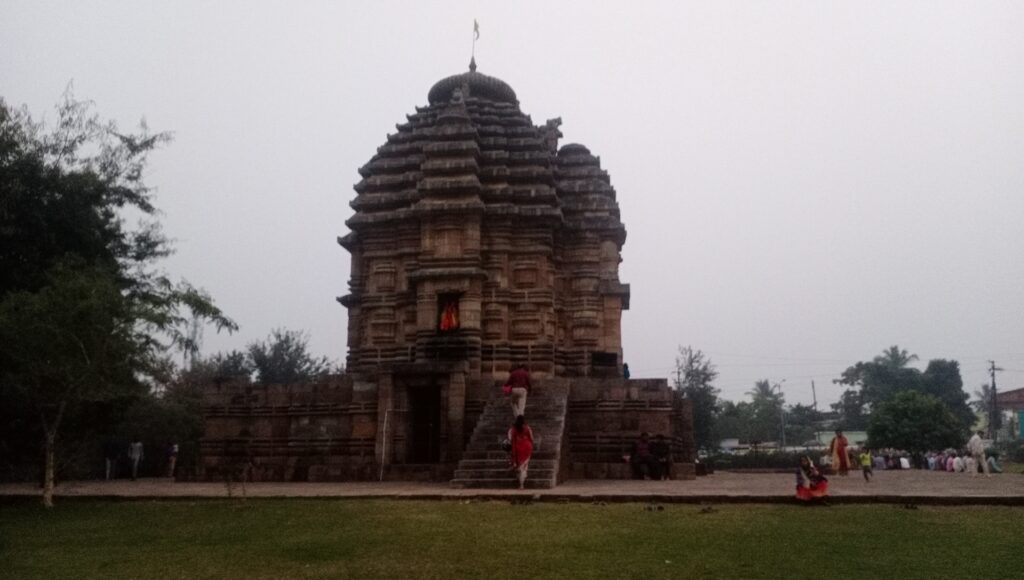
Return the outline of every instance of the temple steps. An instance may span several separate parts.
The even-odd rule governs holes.
[[[507,455],[499,459],[464,459],[459,465],[460,468],[468,470],[475,470],[508,469]],[[531,469],[555,469],[558,463],[553,459],[538,459],[536,453],[531,460]]]
[[[508,454],[500,447],[513,421],[510,398],[502,396],[496,396],[488,401],[477,422],[476,426],[451,482],[452,487],[463,488],[513,488],[517,486],[516,474],[508,468]],[[533,489],[553,488],[558,481],[562,442],[565,432],[568,390],[565,386],[558,383],[539,382],[532,390],[527,399],[524,415],[534,435],[535,449],[530,461],[525,487]]]

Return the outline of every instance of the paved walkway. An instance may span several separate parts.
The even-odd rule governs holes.
[[[247,484],[248,497],[323,497],[356,498],[383,497],[410,499],[450,499],[531,497],[536,500],[573,501],[742,502],[789,502],[793,496],[795,480],[791,474],[766,473],[750,474],[720,472],[692,481],[571,480],[551,490],[452,489],[446,484],[409,482],[295,483],[268,482]],[[830,477],[830,495],[834,502],[920,502],[924,503],[1024,505],[1024,474],[1002,474],[991,477],[909,470],[876,472],[874,483],[865,484],[858,472],[845,477]],[[57,496],[139,498],[214,498],[227,496],[224,483],[178,483],[168,479],[154,478],[135,481],[75,481],[61,483],[56,490]],[[0,496],[22,496],[39,494],[38,487],[26,484],[0,484]],[[236,485],[235,494],[240,494],[240,487]]]

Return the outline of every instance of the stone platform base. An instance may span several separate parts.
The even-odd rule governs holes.
[[[569,479],[576,480],[593,479],[630,480],[633,476],[631,466],[624,462],[573,462],[570,468]],[[674,463],[670,468],[669,480],[692,480],[696,478],[695,465],[687,463]]]

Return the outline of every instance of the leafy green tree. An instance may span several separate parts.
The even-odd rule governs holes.
[[[722,401],[719,406],[713,433],[716,442],[730,438],[736,438],[743,442],[749,442],[753,440],[763,440],[759,437],[756,437],[752,429],[753,421],[753,409],[751,403],[743,401],[739,402],[727,401]]]
[[[801,404],[797,404],[789,407],[786,411],[785,427],[787,444],[791,446],[798,446],[814,439],[817,428],[817,423],[821,420],[820,413],[811,406]]]
[[[332,371],[332,363],[325,357],[316,357],[309,353],[308,338],[306,332],[274,329],[267,340],[254,342],[248,345],[248,359],[256,373],[258,381],[265,384],[285,384],[317,380]]]
[[[110,276],[94,270],[78,270],[68,267],[58,267],[52,274],[50,282],[37,292],[20,291],[9,294],[0,302],[0,344],[6,345],[2,351],[2,379],[6,392],[14,392],[29,405],[44,434],[44,504],[51,507],[56,461],[57,438],[67,414],[74,413],[83,402],[107,399],[126,394],[140,394],[144,391],[133,376],[134,367],[144,363],[144,354],[134,348],[132,319],[128,306]]]
[[[209,384],[218,384],[227,382],[242,383],[249,383],[256,372],[252,362],[246,353],[235,350],[218,353],[208,357],[194,357],[189,368],[181,371],[177,382],[193,384],[201,386]]]
[[[758,380],[750,391],[752,416],[751,421],[751,435],[755,440],[768,441],[781,441],[784,404],[784,396],[778,388],[767,380]]]
[[[693,412],[694,434],[697,447],[706,451],[717,450],[718,444],[713,437],[719,391],[712,384],[718,374],[710,360],[703,352],[688,346],[679,348],[679,353],[675,361],[677,378],[675,382],[675,390],[691,402]]]
[[[922,375],[921,392],[934,396],[945,404],[966,429],[970,429],[977,421],[977,417],[968,403],[969,396],[964,390],[958,362],[950,360],[936,359],[930,361]]]
[[[870,415],[876,407],[902,392],[911,391],[933,395],[943,402],[966,428],[972,426],[976,418],[967,403],[968,396],[964,390],[958,362],[939,359],[931,360],[924,372],[906,365],[917,359],[916,355],[909,354],[896,346],[892,346],[870,362],[859,362],[845,370],[840,378],[833,382],[849,386],[839,404],[833,406],[842,416],[841,421],[844,427],[851,429],[862,426],[865,415]]]
[[[911,362],[918,360],[917,354],[910,354],[906,349],[901,349],[896,345],[894,345],[883,351],[882,355],[876,356],[873,360],[874,363],[894,369],[898,369],[905,368]]]
[[[0,390],[5,414],[31,416],[36,421],[19,425],[43,434],[44,464],[44,505],[51,506],[59,437],[65,424],[82,424],[97,404],[127,405],[145,395],[152,384],[167,373],[166,354],[171,348],[189,348],[187,329],[190,317],[212,322],[219,330],[237,327],[216,308],[208,295],[184,282],[174,283],[153,266],[171,250],[155,222],[144,222],[136,229],[125,228],[123,216],[126,209],[150,219],[156,211],[142,176],[149,151],[170,139],[166,134],[151,135],[143,124],[139,134],[122,134],[113,123],[101,123],[89,104],[77,101],[68,93],[58,109],[58,121],[52,131],[33,121],[25,110],[14,110],[0,100],[0,345]],[[0,438],[21,447],[24,433],[7,428],[0,424]]]
[[[839,401],[831,405],[833,411],[839,415],[839,422],[837,426],[839,428],[850,431],[866,429],[868,421],[868,415],[859,390],[851,389],[846,389],[840,397]]]
[[[908,390],[921,390],[921,372],[917,369],[906,367],[897,367],[887,363],[874,361],[870,362],[859,362],[845,370],[836,383],[849,386],[858,390],[861,403],[869,413],[873,406],[888,399],[897,392]]]
[[[977,413],[987,415],[991,413],[992,409],[993,393],[990,383],[983,383],[974,392],[974,399],[969,403]]]
[[[754,388],[748,391],[754,405],[763,407],[767,409],[781,408],[785,399],[781,392],[776,392],[775,387],[766,378],[755,382]]]
[[[152,461],[151,465],[156,464],[163,458],[163,450],[170,444],[199,441],[203,428],[202,413],[190,407],[189,402],[179,400],[173,397],[148,395],[138,399],[127,408],[116,432],[119,441],[142,441],[147,451],[145,455],[146,459]]]
[[[154,273],[138,270],[170,251],[155,222],[145,222],[136,230],[126,229],[121,210],[130,209],[147,219],[155,212],[149,190],[142,178],[148,153],[171,138],[167,133],[150,134],[143,123],[139,134],[121,133],[114,123],[102,123],[88,102],[76,101],[68,90],[58,109],[56,126],[49,132],[42,124],[34,122],[26,110],[11,108],[0,98],[0,188],[2,204],[0,214],[0,295],[17,290],[36,290],[46,282],[48,271],[71,254],[92,266],[110,269],[127,282],[153,283]]]
[[[967,430],[942,401],[933,396],[913,391],[905,391],[896,394],[889,400],[879,405],[872,414],[868,428],[869,447],[890,447],[916,452],[960,447],[965,443]]]

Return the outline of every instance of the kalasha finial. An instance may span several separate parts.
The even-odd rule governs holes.
[[[475,62],[475,56],[473,56],[469,65],[469,68],[470,72],[475,72],[477,68],[477,66]]]

